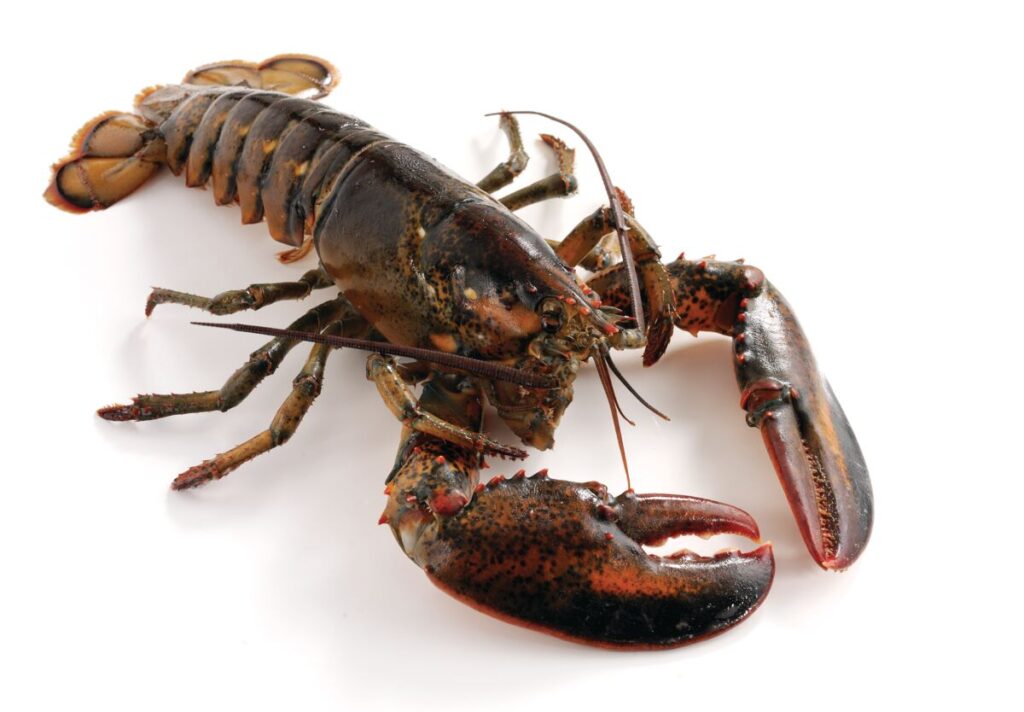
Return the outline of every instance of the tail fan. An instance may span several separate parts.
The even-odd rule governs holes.
[[[338,71],[329,63],[322,59],[308,55],[296,54],[277,55],[258,64],[249,62],[233,60],[205,65],[188,73],[182,81],[186,84],[241,86],[282,92],[317,100],[327,95],[337,86],[339,79]]]
[[[133,192],[154,174],[164,162],[164,142],[153,124],[134,114],[115,112],[106,112],[88,122],[73,136],[70,155],[54,164],[51,182],[44,194],[46,200],[57,207],[70,212],[79,213],[105,209]]]

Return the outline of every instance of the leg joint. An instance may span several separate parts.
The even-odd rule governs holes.
[[[319,396],[322,390],[322,379],[316,376],[309,374],[300,374],[300,376],[296,377],[293,382],[294,389],[304,396],[312,400]]]

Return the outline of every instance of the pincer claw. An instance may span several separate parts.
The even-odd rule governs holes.
[[[743,358],[737,360],[736,373],[742,391],[741,405],[747,412],[748,425],[759,428],[810,553],[823,569],[842,570],[852,565],[869,541],[873,518],[872,490],[865,460],[852,429],[830,386],[820,373],[805,336],[788,303],[770,283],[766,283],[762,292],[745,305],[745,318],[735,340]]]
[[[683,496],[625,494],[612,498],[596,486],[536,477],[504,479],[478,487],[472,500],[451,518],[438,518],[436,526],[424,528],[407,552],[441,589],[475,608],[499,618],[563,638],[604,647],[636,649],[679,646],[721,632],[743,620],[760,605],[772,582],[774,565],[770,543],[747,553],[731,551],[705,557],[684,550],[664,557],[650,554],[642,548],[681,534],[707,535],[729,533],[758,538],[757,526],[748,514],[727,504]]]

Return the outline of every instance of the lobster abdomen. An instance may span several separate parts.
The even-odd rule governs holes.
[[[225,203],[235,199],[240,156],[224,150],[220,170],[214,170],[212,154],[232,109],[245,98],[252,119],[270,105],[300,93],[323,98],[337,83],[338,73],[327,61],[307,55],[293,54],[273,57],[260,63],[233,61],[206,65],[188,73],[181,84],[151,88],[139,93],[135,103],[143,115],[108,111],[88,121],[73,137],[70,154],[53,165],[52,179],[43,197],[60,208],[75,213],[106,209],[133,192],[150,178],[166,162],[177,175],[185,167],[189,185],[204,185],[213,175]],[[288,223],[283,213],[274,212],[272,229],[276,237],[299,244],[302,240],[301,221]],[[250,221],[263,214],[263,197],[259,188],[247,194]],[[240,150],[251,124],[239,120],[240,134],[225,133],[236,138]],[[272,201],[275,206],[289,205],[290,193]],[[294,188],[295,180],[285,181],[285,188]],[[259,93],[266,100],[261,104],[254,98]],[[356,121],[346,116],[342,124],[350,124]],[[258,185],[263,175],[256,173],[254,182]],[[317,106],[311,102],[304,102],[303,108]],[[282,126],[291,126],[291,115]],[[306,140],[320,141],[306,133]],[[193,155],[192,144],[200,148]],[[257,164],[269,168],[261,159]]]
[[[391,140],[359,119],[330,110],[317,102],[280,93],[247,88],[213,86],[175,85],[156,89],[140,98],[138,109],[144,118],[154,123],[166,142],[166,163],[176,175],[185,172],[187,185],[199,187],[212,180],[215,200],[222,205],[238,201],[244,223],[256,223],[266,218],[273,239],[295,246],[301,245],[304,235],[313,231],[317,206],[328,197],[338,178],[361,151],[372,144]]]

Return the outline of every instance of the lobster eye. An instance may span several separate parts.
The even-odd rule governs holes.
[[[563,326],[565,319],[565,315],[563,306],[559,301],[552,299],[547,299],[541,304],[540,311],[541,324],[544,331],[551,334],[557,333]]]

